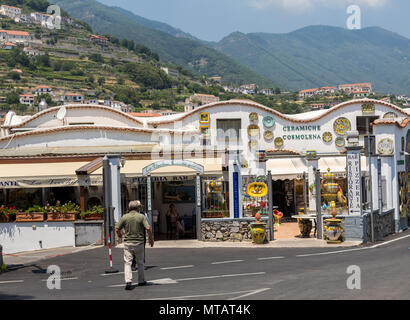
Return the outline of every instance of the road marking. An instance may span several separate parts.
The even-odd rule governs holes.
[[[235,277],[244,276],[259,275],[266,274],[266,272],[258,272],[256,273],[252,273],[234,274],[221,275],[213,276],[207,276],[203,277],[191,278],[177,279],[174,281],[187,281],[196,280],[211,279],[218,278]]]
[[[212,276],[207,276],[203,277],[191,278],[176,279],[174,280],[170,278],[147,281],[150,285],[150,283],[155,284],[177,284],[178,282],[185,281],[199,280],[210,279],[220,278],[233,277],[246,276],[259,275],[266,274],[266,272],[258,272],[256,273],[233,274],[222,275]],[[120,287],[124,286],[124,284],[117,284],[119,285],[114,285],[106,286],[111,288]],[[248,292],[250,291],[245,291]]]
[[[206,294],[198,295],[184,296],[170,297],[158,298],[146,299],[149,300],[174,300],[191,299],[203,297],[221,296],[242,294],[245,296],[258,293],[264,291],[268,290],[271,288],[267,288],[263,289],[257,290],[248,291],[250,290],[244,291],[233,292],[217,293]]]
[[[67,280],[78,280],[78,277],[73,277],[71,278],[63,278],[59,279],[62,281]],[[48,281],[48,279],[42,279],[42,281]]]
[[[233,260],[231,261],[226,261],[216,262],[210,263],[214,265],[222,264],[235,263],[239,262],[243,262],[245,260]]]
[[[12,280],[10,281],[0,281],[0,284],[17,283],[21,283],[25,281],[23,280]]]
[[[394,242],[410,237],[410,235],[407,235],[402,237],[388,241],[369,247],[358,248],[350,249],[335,251],[326,252],[310,254],[296,255],[296,257],[307,257],[312,256],[327,255],[341,253],[349,252],[366,250],[375,248],[383,246],[391,243]]]
[[[185,266],[181,266],[171,267],[159,268],[162,270],[169,270],[178,269],[187,268],[191,268],[195,266],[193,265],[187,265]]]
[[[256,260],[263,260],[261,261],[265,260],[280,259],[286,258],[283,256],[279,256],[277,257],[269,257],[259,258]]]
[[[253,291],[250,292],[233,298],[227,299],[230,300],[237,300],[241,298],[247,297],[253,295],[269,290],[271,289],[269,288],[265,288],[261,289]]]

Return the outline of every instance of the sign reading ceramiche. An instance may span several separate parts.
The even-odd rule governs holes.
[[[69,178],[71,177],[53,178],[31,178],[33,179],[25,178],[16,178],[12,180],[0,180],[0,187],[5,188],[32,188],[55,187],[82,186],[101,185],[103,184],[102,177],[98,176],[94,177],[88,177],[77,177]]]
[[[175,160],[164,160],[156,162],[142,169],[142,174],[145,176],[150,174],[151,172],[163,167],[172,166],[182,166],[190,168],[203,174],[204,172],[204,167],[201,165],[191,161],[174,159]]]
[[[347,189],[349,208],[349,215],[361,215],[361,169],[360,150],[349,150],[347,156]]]

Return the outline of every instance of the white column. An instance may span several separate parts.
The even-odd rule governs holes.
[[[395,211],[394,213],[395,227],[395,233],[399,232],[400,226],[400,208],[399,193],[398,180],[398,176],[396,162],[396,158],[392,157],[391,161],[392,177],[391,181],[392,185],[391,194],[392,192],[392,197],[393,207]]]
[[[112,206],[115,208],[114,213],[114,221],[115,223],[119,222],[120,219],[122,215],[121,208],[121,194],[120,171],[120,161],[119,157],[117,158],[109,158],[110,162],[111,169],[112,195]]]
[[[315,177],[314,168],[318,169],[319,167],[318,163],[318,159],[307,159],[308,173],[308,186],[315,183]],[[308,211],[311,212],[316,213],[316,197],[314,197],[312,192],[308,189]],[[316,193],[315,189],[314,192]]]
[[[383,156],[382,158],[381,156],[382,166],[382,176],[384,176],[386,180],[386,188],[385,192],[386,196],[386,209],[389,210],[393,208],[393,191],[392,193],[393,187],[393,169],[394,157],[392,156]]]

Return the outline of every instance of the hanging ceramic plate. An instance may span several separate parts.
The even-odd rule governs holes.
[[[344,117],[342,117],[335,120],[334,125],[334,130],[338,136],[339,135],[344,136],[347,132],[351,130],[351,125],[350,121],[346,118]]]
[[[274,141],[276,147],[282,147],[284,145],[284,141],[281,137],[277,137]]]
[[[259,182],[255,182],[248,185],[247,192],[249,196],[254,197],[260,198],[266,196],[268,192],[268,186],[264,183]]]
[[[264,134],[264,138],[267,140],[272,140],[274,136],[272,131],[265,131]]]
[[[327,143],[331,142],[333,138],[333,136],[331,132],[324,132],[322,136],[323,141]]]
[[[337,147],[344,147],[345,145],[345,139],[342,137],[338,137],[337,139],[336,137],[335,143]]]
[[[256,137],[259,136],[260,131],[259,126],[255,125],[249,125],[248,128],[248,135],[252,137]]]
[[[250,149],[256,149],[256,148],[258,144],[257,145],[257,141],[253,140],[250,140],[248,144]]]
[[[249,116],[250,121],[255,122],[253,121],[258,121],[259,118],[257,113],[251,113]]]
[[[398,115],[394,112],[389,112],[385,114],[384,114],[383,118],[386,119],[393,119],[398,117]]]
[[[275,119],[271,116],[265,116],[263,119],[263,123],[266,128],[270,128],[274,126],[275,124]]]

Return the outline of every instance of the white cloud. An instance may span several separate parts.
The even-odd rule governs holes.
[[[381,7],[385,5],[389,0],[248,0],[251,7],[259,9],[265,9],[271,7],[281,8],[286,10],[293,11],[302,11],[311,9],[319,6],[334,7],[340,7],[347,6],[351,4],[355,4],[360,6],[373,7],[371,8]]]

